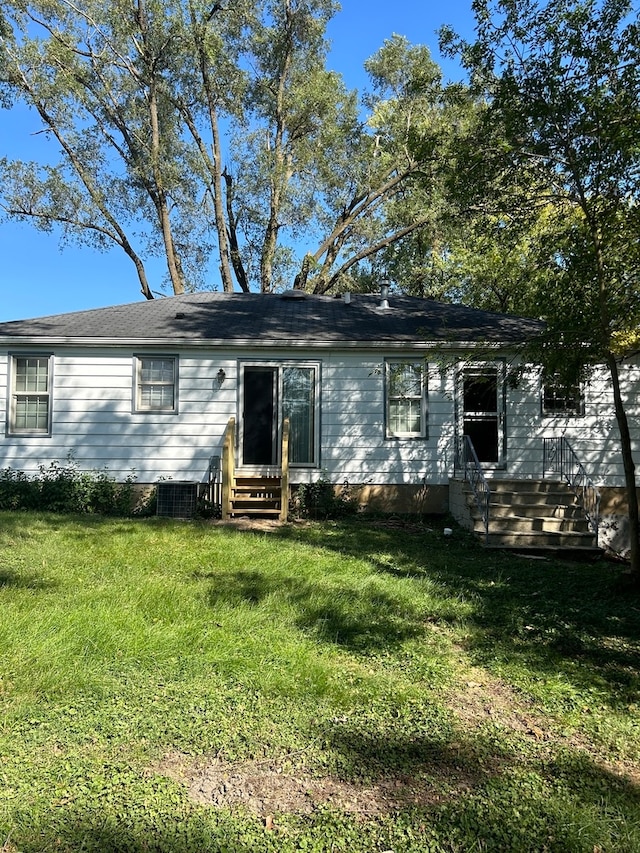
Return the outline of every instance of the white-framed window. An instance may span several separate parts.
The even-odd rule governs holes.
[[[543,377],[542,390],[542,415],[548,417],[560,417],[565,416],[576,417],[584,415],[584,403],[582,391],[579,383],[565,383],[558,376]]]
[[[47,436],[51,434],[52,416],[52,388],[53,356],[49,354],[12,354],[11,359],[10,388],[7,428],[8,435]]]
[[[134,412],[156,412],[177,413],[178,405],[178,356],[152,355],[134,356],[135,389],[134,394]]]
[[[427,438],[427,389],[425,363],[421,361],[387,360],[385,364],[386,392],[386,437],[391,438]]]

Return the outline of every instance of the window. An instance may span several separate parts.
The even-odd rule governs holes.
[[[288,366],[283,368],[282,375],[282,409],[283,417],[290,419],[289,458],[291,464],[313,464],[315,451],[315,368],[307,367]]]
[[[426,437],[426,385],[423,366],[422,362],[395,362],[387,361],[386,366],[387,400],[386,437],[408,437],[413,438]]]
[[[579,416],[583,414],[583,399],[579,384],[575,383],[570,384],[563,382],[557,377],[548,377],[543,380],[542,395],[542,415],[547,416]]]
[[[18,435],[51,435],[51,410],[52,362],[54,358],[50,355],[16,355],[12,357],[11,389],[8,424],[8,433]]]
[[[136,357],[135,363],[136,377],[135,410],[142,412],[177,412],[177,358],[165,356]]]

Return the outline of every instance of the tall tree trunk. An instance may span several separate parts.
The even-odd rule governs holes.
[[[161,167],[161,135],[155,73],[151,59],[152,55],[150,51],[144,58],[149,66],[148,92],[147,96],[151,134],[151,147],[150,156],[154,190],[153,199],[158,217],[164,247],[168,270],[174,294],[178,295],[184,293],[185,288],[181,265],[174,243],[169,210],[168,199]],[[144,0],[138,0],[138,21],[145,46],[149,35]]]
[[[635,475],[635,464],[633,458],[630,431],[620,387],[619,369],[617,360],[613,353],[608,353],[607,360],[613,386],[615,412],[620,434],[623,465],[628,506],[629,533],[630,539],[630,567],[635,583],[640,584],[640,559],[639,538],[640,534],[639,511],[639,506]]]
[[[190,114],[186,119],[202,153],[204,162],[211,174],[215,226],[217,235],[221,277],[224,292],[233,292],[234,288],[230,260],[230,250],[227,226],[225,219],[225,209],[222,186],[223,175],[222,158],[222,148],[215,91],[211,74],[211,67],[205,46],[206,30],[208,21],[199,24],[194,4],[190,2],[189,6],[192,32],[194,36],[199,65],[199,69],[207,104],[212,146],[212,158],[207,156],[195,127],[190,125]],[[213,12],[208,15],[210,20]]]

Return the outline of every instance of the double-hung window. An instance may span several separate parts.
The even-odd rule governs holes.
[[[584,415],[583,397],[579,383],[567,383],[554,376],[543,377],[542,396],[542,416],[553,417],[570,416],[574,417]]]
[[[52,363],[54,358],[50,355],[34,354],[32,355],[12,355],[11,360],[11,387],[8,417],[8,433],[15,435],[38,436],[51,435],[52,396]]]
[[[423,362],[399,361],[388,360],[385,365],[386,381],[386,437],[391,438],[425,438],[427,434],[427,407],[425,367]]]
[[[137,356],[134,361],[135,380],[134,410],[140,412],[162,412],[177,413],[178,358],[174,356],[155,356]]]

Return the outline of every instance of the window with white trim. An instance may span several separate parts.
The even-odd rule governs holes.
[[[52,355],[32,354],[28,355],[12,355],[11,360],[11,386],[7,427],[8,433],[14,435],[38,436],[51,435],[52,394],[52,365],[53,359]]]
[[[393,361],[387,360],[386,365],[386,437],[423,438],[427,436],[427,417],[426,376],[423,362]]]
[[[574,416],[582,416],[584,412],[583,396],[579,383],[565,383],[558,377],[550,376],[543,379],[542,392],[542,414],[547,417]]]
[[[136,382],[134,402],[135,411],[142,412],[166,412],[173,413],[177,412],[177,373],[178,359],[174,356],[157,356],[136,356],[135,361],[135,372]]]

